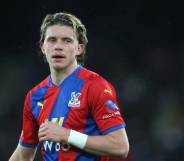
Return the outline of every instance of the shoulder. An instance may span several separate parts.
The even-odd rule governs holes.
[[[100,75],[97,73],[92,71],[85,68],[82,68],[80,72],[78,74],[79,77],[85,81],[85,83],[87,83],[89,85],[90,89],[94,89],[94,90],[98,91],[102,89],[113,89],[111,88],[115,89],[114,88],[111,83],[104,78]]]
[[[47,77],[39,83],[37,84],[32,88],[28,91],[27,96],[31,97],[29,96],[34,95],[32,94],[39,90],[44,88],[49,85],[50,82],[49,79],[50,81],[49,77],[50,76]]]
[[[107,80],[106,80],[101,76],[99,74],[88,69],[83,67],[78,74],[78,75],[82,80],[91,82],[98,81],[98,83],[103,82],[107,82]]]

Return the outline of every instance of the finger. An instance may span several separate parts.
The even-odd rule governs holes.
[[[38,135],[46,135],[46,131],[42,129],[41,128],[38,132]]]
[[[47,130],[47,126],[43,125],[41,125],[39,129],[39,132],[46,131]]]
[[[46,120],[43,120],[45,121],[41,123],[40,127],[46,126],[48,123],[49,122],[47,118]]]
[[[47,140],[47,136],[48,137],[46,132],[44,130],[43,132],[39,132],[38,135],[38,137],[40,141]]]
[[[38,135],[38,137],[41,137],[46,135],[46,131],[44,130],[39,130]]]
[[[39,140],[40,142],[48,140],[46,136],[41,136],[43,137],[39,137]]]
[[[45,118],[44,122],[48,122],[50,120],[46,119]]]
[[[40,129],[46,128],[47,125],[44,123],[43,123],[40,125]]]
[[[44,125],[40,126],[40,127],[38,131],[38,135],[39,137],[42,136],[46,135],[48,130],[47,131],[47,127]]]

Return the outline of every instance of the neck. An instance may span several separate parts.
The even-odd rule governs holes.
[[[51,69],[51,74],[52,82],[56,85],[60,85],[65,79],[66,78],[79,66],[76,64],[73,65],[66,69],[61,69],[57,70],[55,69]]]

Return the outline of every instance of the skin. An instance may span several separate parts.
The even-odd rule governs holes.
[[[98,155],[115,156],[122,157],[126,157],[128,153],[129,149],[129,145],[128,140],[125,129],[124,128],[110,133],[106,135],[100,136],[88,136],[87,143],[84,149],[90,153],[92,153]],[[39,141],[44,141],[48,140],[56,142],[67,142],[70,133],[70,129],[67,129],[63,127],[59,127],[58,123],[53,123],[49,121],[45,121],[40,127],[38,135],[39,137]]]
[[[41,49],[44,55],[45,55],[48,62],[51,74],[52,81],[57,85],[61,82],[78,66],[76,58],[76,56],[81,54],[81,53],[84,49],[84,44],[79,44],[76,35],[74,31],[71,27],[67,26],[53,25],[48,28],[46,32],[45,40],[44,41],[42,45],[41,43]]]
[[[20,145],[19,144],[10,158],[9,161],[33,161],[36,153],[36,149],[23,147]]]
[[[76,34],[72,28],[68,26],[53,25],[53,26],[48,27],[43,44],[41,44],[41,49],[47,60],[49,65],[52,80],[54,84],[58,85],[69,75],[76,69],[78,65],[77,63],[76,56],[81,54],[84,49],[84,44],[79,44],[77,39]],[[128,140],[125,129],[124,128],[117,130],[106,135],[100,136],[88,136],[87,142],[84,149],[88,152],[97,155],[115,156],[126,157],[128,153],[129,149],[129,145]],[[43,123],[40,126],[38,134],[39,140],[41,142],[47,140],[57,142],[67,142],[70,133],[70,129],[67,129],[58,125],[58,121],[54,123],[47,120]],[[25,148],[19,145],[18,145],[15,151],[11,157],[9,161],[33,161],[36,151],[36,149],[29,148]]]

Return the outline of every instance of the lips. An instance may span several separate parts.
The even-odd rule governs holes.
[[[51,58],[53,62],[58,63],[62,63],[64,60],[65,62],[66,56],[57,54],[56,56],[56,54],[51,57]]]
[[[53,55],[52,58],[57,59],[61,59],[66,57],[62,55],[61,55]]]

